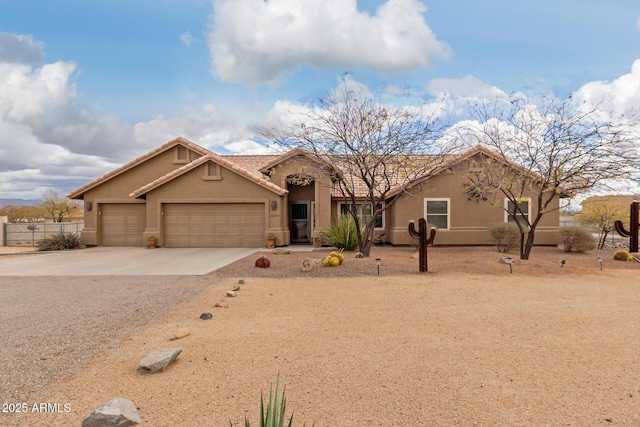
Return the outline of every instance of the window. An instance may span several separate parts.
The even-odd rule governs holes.
[[[526,199],[519,202],[518,206],[523,213],[518,212],[516,216],[517,216],[519,223],[526,226],[530,217],[530,199]],[[515,206],[514,202],[508,199],[505,199],[505,206],[507,207],[507,211],[505,211],[505,222],[511,223],[515,223],[514,218],[509,214],[515,212]]]
[[[371,203],[366,203],[362,204],[356,204],[356,208],[358,213],[358,217],[360,221],[362,226],[370,219],[373,213]],[[384,228],[384,212],[380,212],[376,217],[375,228],[380,229]],[[351,203],[346,203],[340,202],[338,207],[340,214],[349,214],[349,210],[351,206]],[[378,203],[378,208],[381,209],[384,207],[384,202]]]
[[[221,180],[222,178],[220,174],[220,166],[216,163],[209,161],[204,164],[204,172],[203,179],[206,180]]]
[[[432,225],[439,229],[449,229],[450,225],[450,214],[449,216],[450,199],[425,199],[425,218],[428,225]]]
[[[174,150],[174,158],[173,163],[185,163],[185,164],[189,162],[188,155],[189,157],[189,152],[186,147],[182,146],[177,146]]]

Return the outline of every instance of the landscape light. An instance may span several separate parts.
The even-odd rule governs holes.
[[[377,271],[377,275],[380,275],[380,270],[381,258],[376,258]]]
[[[505,260],[505,263],[509,265],[510,271],[511,275],[512,273],[512,268],[513,258],[509,257],[508,256]]]
[[[603,259],[600,255],[598,258],[598,261],[600,266],[600,270],[602,271],[602,267]]]

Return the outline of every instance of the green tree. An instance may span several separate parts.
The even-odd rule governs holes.
[[[591,230],[599,233],[598,245],[598,249],[603,249],[608,234],[614,230],[614,223],[617,219],[627,223],[629,222],[629,209],[621,205],[623,204],[613,201],[594,201],[586,200],[581,203],[582,207],[582,211],[579,216],[580,223]]]
[[[0,216],[7,216],[9,222],[19,222],[17,221],[26,222],[34,222],[38,221],[38,219],[43,217],[45,213],[41,207],[37,206],[6,205],[0,208]]]

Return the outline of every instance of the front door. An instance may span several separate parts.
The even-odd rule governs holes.
[[[290,223],[291,239],[291,243],[310,243],[310,203],[306,201],[304,202],[292,202],[290,205],[290,215],[291,219]]]

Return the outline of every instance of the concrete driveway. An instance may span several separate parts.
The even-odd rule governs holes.
[[[0,256],[0,276],[72,276],[133,275],[203,275],[264,249],[260,248],[164,248],[150,249],[135,247],[95,247],[70,251]]]

